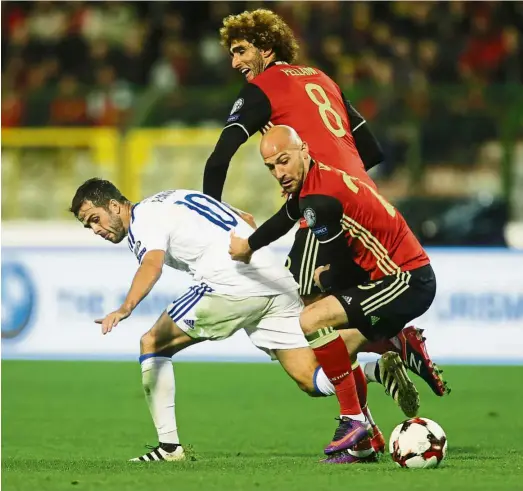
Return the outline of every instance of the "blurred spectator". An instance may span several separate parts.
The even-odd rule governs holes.
[[[186,49],[183,43],[175,38],[169,38],[162,42],[161,57],[152,67],[150,80],[153,87],[163,90],[172,90],[176,87],[184,82],[188,74],[188,58]]]
[[[59,3],[55,4],[49,1],[42,0],[35,3],[34,9],[29,16],[28,21],[28,26],[31,37],[37,42],[52,44],[57,42],[66,32],[67,23],[66,14],[63,9],[64,4]]]
[[[109,65],[99,67],[95,74],[95,88],[89,94],[87,100],[87,106],[88,116],[93,122],[94,126],[122,126],[126,124],[129,116],[133,100],[133,95],[127,83],[122,81],[118,81],[116,77],[116,73],[113,67]]]
[[[523,82],[523,39],[519,31],[514,27],[508,27],[503,30],[502,36],[504,48],[504,57],[503,64],[500,71],[500,79],[504,82],[517,84]]]
[[[46,66],[43,64],[33,65],[28,71],[25,92],[25,108],[23,122],[24,126],[42,126],[46,125],[49,119],[49,98],[46,91],[47,73]]]
[[[459,60],[459,67],[461,75],[466,79],[475,78],[479,78],[483,80],[490,80],[491,76],[497,71],[503,59],[505,52],[505,46],[501,32],[492,25],[491,18],[485,13],[481,13],[474,16],[472,20],[472,31],[465,48]]]
[[[2,127],[16,127],[22,125],[23,107],[22,99],[19,94],[13,89],[5,89],[3,86],[1,113],[1,121]]]
[[[137,86],[142,86],[145,82],[145,75],[143,55],[143,39],[140,32],[136,27],[128,32],[125,38],[120,56],[115,61],[114,65],[119,77]]]
[[[77,79],[72,75],[64,75],[59,82],[58,87],[58,92],[51,105],[50,123],[57,126],[79,126],[88,124],[89,120],[87,116],[87,104],[84,96],[81,90]]]

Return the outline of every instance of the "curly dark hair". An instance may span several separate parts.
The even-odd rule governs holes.
[[[72,212],[78,219],[78,214],[81,207],[85,201],[91,201],[95,207],[101,207],[108,209],[109,202],[113,199],[123,204],[129,202],[116,187],[109,181],[94,177],[88,180],[81,185],[77,190],[73,198],[71,206],[68,211]]]
[[[276,55],[277,60],[292,63],[296,61],[299,47],[291,29],[280,16],[269,10],[265,9],[258,9],[251,11],[246,11],[237,15],[231,15],[223,19],[223,26],[220,30],[221,44],[229,49],[233,41],[245,40],[252,43],[257,49],[273,49]]]

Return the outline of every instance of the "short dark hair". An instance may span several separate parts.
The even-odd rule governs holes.
[[[113,199],[123,204],[129,202],[129,201],[119,190],[114,184],[109,181],[94,177],[84,182],[77,190],[72,200],[71,206],[68,211],[72,212],[77,218],[80,209],[84,202],[91,201],[95,207],[101,207],[108,209],[109,202]]]
[[[283,61],[289,63],[295,62],[299,49],[298,44],[291,29],[280,16],[267,9],[258,9],[251,11],[246,11],[237,15],[230,15],[223,19],[223,26],[220,30],[221,44],[225,47],[230,48],[233,41],[238,41],[245,40],[252,43],[257,49],[273,49],[276,55],[278,61]]]

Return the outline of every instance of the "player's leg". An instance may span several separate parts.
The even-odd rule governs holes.
[[[334,327],[348,324],[348,319],[345,311],[336,298],[329,296],[306,307],[300,315],[300,325],[319,363],[334,386],[340,407],[340,422],[332,441],[324,450],[328,456],[351,448],[369,437],[372,432],[371,427],[362,413],[356,389],[354,376],[352,372],[350,355],[341,337]],[[354,332],[354,340],[359,336],[361,345],[366,341],[365,337],[358,332]],[[338,462],[337,458],[331,462]]]
[[[327,294],[321,291],[316,285],[314,281],[314,272],[320,266],[331,263],[325,248],[319,242],[309,228],[300,228],[296,233],[294,242],[288,256],[286,264],[296,281],[300,286],[299,292],[305,306],[309,305],[325,297]],[[347,261],[344,270],[345,276],[351,284],[339,285],[346,288],[368,280],[368,274],[362,269],[355,265],[353,261]],[[358,394],[366,394],[367,390],[367,380],[362,376],[355,377],[356,387]],[[362,408],[365,413],[370,413],[365,398],[365,402],[362,403]],[[356,351],[348,347],[349,352],[353,354],[353,363],[357,362],[356,357]],[[374,428],[378,441],[381,437],[381,434],[375,426]],[[359,374],[361,368],[357,368]]]
[[[361,350],[382,355],[387,352],[392,351],[398,353],[407,367],[422,378],[431,388],[436,395],[441,396],[450,391],[441,375],[442,372],[431,359],[428,354],[422,330],[410,326],[403,329],[398,335],[388,339],[382,339],[368,342]],[[300,294],[305,305],[309,305],[327,296],[313,282],[314,271],[320,266],[330,264],[330,259],[309,228],[300,228],[296,233],[294,242],[287,259],[286,265],[300,286]],[[337,286],[344,289],[361,284],[368,280],[367,273],[349,260],[344,265],[344,277],[347,278],[347,284]],[[367,369],[365,373],[379,370],[377,362],[373,362]],[[359,387],[360,382],[358,378],[357,382],[358,390],[364,390],[363,386]],[[374,378],[366,378],[372,382]],[[349,352],[353,351],[348,346]]]
[[[246,325],[245,330],[254,345],[278,359],[288,374],[297,382],[300,387],[310,393],[314,391],[321,392],[318,386],[319,374],[326,390],[325,396],[335,391],[339,401],[340,386],[343,391],[343,383],[336,379],[334,383],[339,385],[338,390],[334,390],[332,377],[329,381],[322,368],[318,368],[318,363],[305,338],[301,329],[299,317],[303,305],[299,297],[293,292],[272,297],[266,308],[262,317],[256,324]],[[353,393],[353,406],[342,416],[343,421],[342,426],[349,427],[348,415],[354,413],[360,421],[353,420],[352,431],[342,435],[343,441],[335,448],[326,450],[330,454],[348,448],[364,440],[368,439],[371,429],[361,412],[354,385],[350,389]],[[369,440],[366,456],[357,457],[347,454],[342,461],[338,459],[328,462],[339,463],[345,463],[362,462],[362,458],[374,453]],[[342,341],[339,340],[344,351],[350,371],[350,359]],[[347,397],[342,397],[341,401],[346,401]]]
[[[422,378],[437,396],[442,396],[450,393],[450,389],[447,384],[442,375],[443,371],[434,363],[428,353],[423,330],[412,326],[407,326],[396,336],[388,340],[380,340],[369,344],[362,348],[362,350],[382,354],[387,351],[393,351],[399,354],[404,364],[412,371]],[[381,383],[379,372],[379,368],[377,362],[371,362],[365,365],[365,371],[368,381],[377,381]]]
[[[334,295],[343,306],[354,325],[372,342],[390,338],[398,334],[406,323],[426,312],[430,306],[435,296],[436,284],[432,269],[430,265],[408,272],[402,272],[382,278],[378,281],[371,281],[348,290]],[[414,416],[419,406],[419,402],[416,391],[405,370],[403,362],[397,353],[387,352],[377,363],[375,372],[376,380],[381,382],[402,408],[407,416]],[[364,369],[368,371],[368,364]]]
[[[150,451],[131,461],[155,461],[166,460],[173,461],[185,459],[184,450],[180,443],[175,413],[175,378],[171,357],[181,350],[202,340],[190,336],[177,325],[169,313],[177,313],[176,307],[190,307],[194,301],[193,297],[194,289],[190,290],[167,308],[162,314],[151,329],[140,338],[140,361],[142,373],[142,383],[149,410],[158,435],[158,446],[152,447]]]

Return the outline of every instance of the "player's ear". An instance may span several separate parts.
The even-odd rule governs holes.
[[[307,142],[303,141],[302,144],[302,151],[308,154],[309,154],[309,147]]]
[[[274,54],[274,50],[271,48],[267,49],[260,49],[260,52],[265,61],[268,61]]]
[[[121,210],[121,204],[117,201],[115,199],[111,199],[109,202],[109,209],[113,212],[119,214]]]

